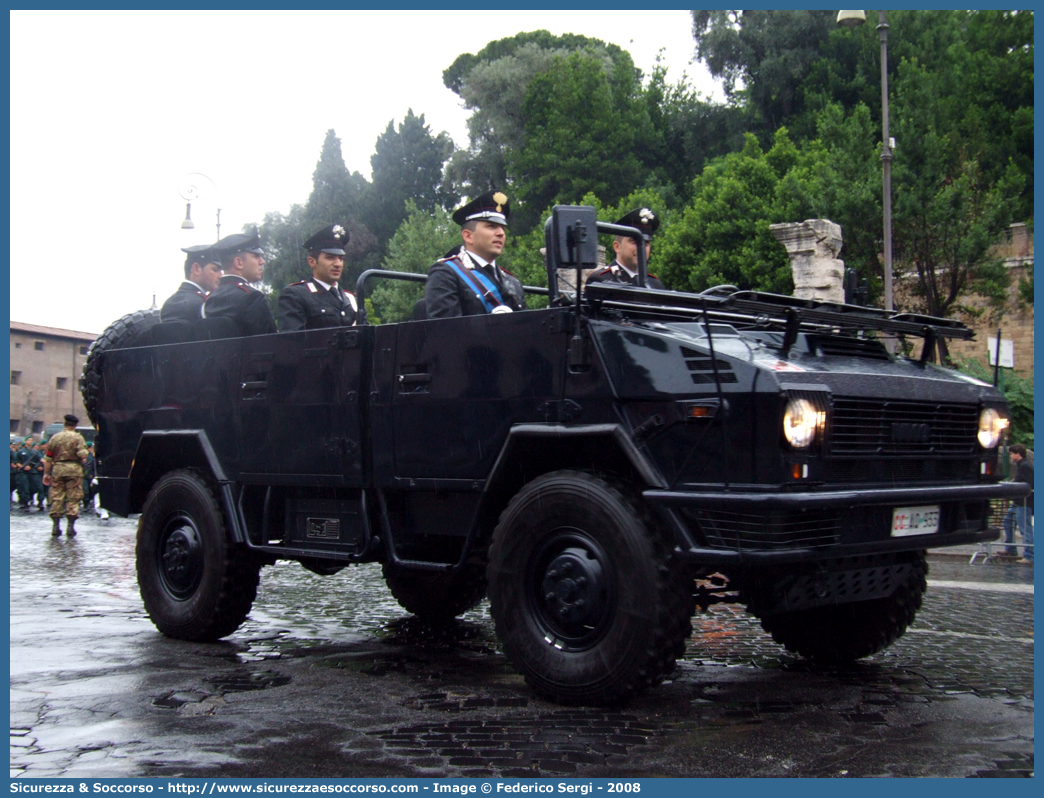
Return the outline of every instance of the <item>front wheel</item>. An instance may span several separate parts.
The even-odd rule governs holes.
[[[924,552],[918,552],[910,558],[908,571],[892,594],[886,597],[767,616],[761,619],[761,625],[779,643],[789,650],[820,664],[831,665],[847,664],[885,649],[901,636],[912,622],[922,603],[928,568]]]
[[[691,582],[686,572],[671,562],[669,543],[636,499],[615,483],[586,472],[559,471],[539,477],[525,486],[504,511],[494,534],[488,570],[491,613],[507,656],[538,693],[559,703],[620,704],[669,674],[689,632],[693,606]]]
[[[139,586],[146,611],[161,633],[174,638],[197,641],[213,641],[233,633],[242,623],[250,610],[257,591],[260,564],[246,552],[239,552],[229,540],[220,507],[210,488],[197,471],[177,470],[165,474],[154,486],[147,497],[139,523],[136,551],[136,563]]]

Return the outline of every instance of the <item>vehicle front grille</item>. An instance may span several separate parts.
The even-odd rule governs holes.
[[[764,550],[830,546],[839,542],[841,530],[840,514],[834,510],[820,510],[800,512],[744,513],[721,510],[689,509],[684,512],[698,525],[710,547],[738,550]]]
[[[823,478],[825,482],[834,483],[877,482],[904,483],[919,481],[952,480],[975,480],[978,474],[979,462],[977,458],[971,457],[932,459],[926,456],[905,459],[885,458],[850,460],[828,460],[824,465]]]
[[[905,456],[918,457],[967,457],[976,455],[978,406],[952,403],[897,401],[834,396],[832,404],[829,457]]]

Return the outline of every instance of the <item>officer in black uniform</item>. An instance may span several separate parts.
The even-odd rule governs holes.
[[[245,336],[265,334],[276,332],[275,320],[265,294],[249,285],[261,281],[265,263],[258,233],[256,229],[251,233],[232,234],[220,240],[214,247],[221,254],[224,273],[215,291],[208,296],[201,307],[201,316],[205,318],[231,317],[238,329],[238,335]]]
[[[181,249],[186,255],[184,268],[185,280],[174,294],[165,301],[160,311],[160,320],[164,322],[197,320],[201,318],[201,307],[208,294],[216,289],[222,276],[222,268],[220,254],[215,251],[212,244],[193,246]]]
[[[455,211],[452,218],[462,229],[463,246],[455,253],[450,253],[430,268],[425,290],[425,309],[428,318],[443,318],[490,313],[502,313],[525,309],[525,298],[521,282],[507,271],[496,265],[495,260],[504,248],[509,207],[507,195],[499,191],[490,191]]]
[[[349,233],[343,225],[335,224],[322,229],[306,241],[304,246],[308,251],[308,264],[312,271],[312,278],[286,286],[280,294],[278,306],[278,324],[280,332],[355,325],[358,307],[355,296],[339,287],[338,282],[343,273],[345,252],[344,246],[350,239]]]
[[[613,283],[638,286],[638,257],[637,244],[634,239],[626,236],[615,236],[613,244],[616,257],[610,265],[589,275],[586,283]],[[659,220],[653,212],[647,208],[633,209],[614,224],[636,228],[643,234],[647,264],[651,248],[652,235],[659,228]],[[647,274],[647,288],[665,290],[663,284],[653,275]]]
[[[21,446],[15,453],[14,461],[16,470],[16,488],[21,509],[29,509],[31,502],[31,481],[30,477],[33,467],[30,462],[33,458],[35,440],[30,436],[23,441]]]

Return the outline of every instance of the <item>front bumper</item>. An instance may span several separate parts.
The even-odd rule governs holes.
[[[903,551],[976,543],[996,538],[996,529],[989,527],[990,501],[1021,498],[1028,494],[1028,486],[1021,483],[992,483],[974,485],[809,491],[799,493],[740,490],[645,490],[642,495],[674,534],[676,554],[683,559],[706,565],[753,565],[820,560],[826,558]],[[937,533],[891,538],[891,518],[894,507],[939,505],[941,514]]]

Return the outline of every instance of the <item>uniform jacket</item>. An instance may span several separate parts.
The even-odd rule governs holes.
[[[192,282],[184,281],[176,292],[165,301],[160,311],[160,318],[161,322],[182,321],[191,321],[201,319],[200,309],[207,295],[197,286]]]
[[[205,318],[228,317],[234,320],[240,336],[258,335],[276,332],[275,320],[267,299],[263,293],[253,288],[239,275],[225,275],[221,278],[218,288],[207,297],[201,309],[201,316]]]
[[[81,465],[89,453],[85,441],[82,435],[74,431],[64,429],[49,439],[46,448],[45,460],[56,464],[65,462]]]
[[[34,449],[26,446],[23,446],[14,453],[14,460],[17,464],[18,470],[25,472],[25,466],[30,465],[34,454],[36,453]]]
[[[281,332],[310,329],[350,326],[356,323],[357,303],[353,294],[338,288],[336,295],[311,278],[306,280],[288,285],[281,292],[278,304],[278,325]]]
[[[470,284],[466,284],[449,263],[454,262],[466,269],[480,268],[465,254],[448,260],[439,261],[430,267],[425,288],[425,309],[428,318],[445,318],[469,315],[481,315],[487,312],[483,304],[476,295]],[[499,288],[504,304],[514,310],[525,310],[525,298],[521,282],[507,271],[499,268],[494,269],[490,266],[483,269],[484,273]],[[496,299],[490,299],[492,305],[497,305]]]
[[[586,283],[613,283],[638,286],[638,277],[636,273],[633,277],[617,262],[615,261],[608,266],[600,270],[591,273],[587,279]],[[666,290],[662,283],[653,275],[647,274],[647,287],[651,289]]]
[[[25,465],[29,465],[32,472],[42,471],[43,457],[45,456],[36,448],[32,449],[25,462]]]

